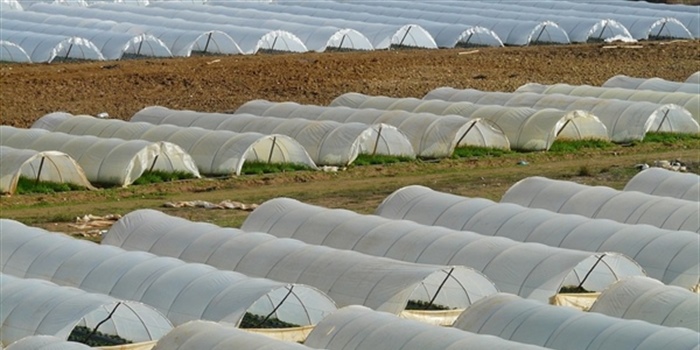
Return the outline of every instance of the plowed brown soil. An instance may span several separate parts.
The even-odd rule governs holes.
[[[59,111],[81,114],[109,113],[113,118],[128,119],[141,108],[153,105],[212,112],[231,110],[250,100],[294,101],[307,104],[326,104],[342,93],[350,92],[401,97],[421,97],[430,90],[442,86],[509,92],[528,82],[600,85],[616,74],[682,81],[700,68],[700,43],[696,41],[679,42],[654,42],[609,46],[605,44],[440,50],[405,50],[374,52],[319,53],[216,57],[212,56],[177,59],[48,64],[0,64],[0,120],[3,125],[28,127],[44,114]],[[88,192],[82,191],[44,195],[17,195],[0,199],[0,217],[11,218],[57,230],[71,230],[64,225],[80,214],[124,214],[138,208],[160,208],[165,201],[201,199],[211,201],[230,199],[257,203],[279,196],[289,196],[315,204],[345,208],[368,213],[387,195],[401,186],[417,184],[468,196],[480,196],[497,200],[510,185],[526,176],[540,175],[620,188],[634,173],[633,164],[658,159],[679,158],[697,164],[700,160],[699,147],[679,148],[672,145],[642,146],[569,155],[526,154],[486,159],[450,159],[435,163],[414,163],[394,165],[355,167],[339,173],[314,173],[308,172],[200,180]],[[222,224],[239,225],[246,213],[197,209],[163,209],[172,214]],[[523,167],[517,165],[519,159],[526,159],[530,165]]]
[[[583,84],[599,85],[612,76],[620,74],[642,77],[659,77],[671,80],[683,80],[700,68],[700,46],[697,41],[626,45],[621,48],[606,48],[603,44],[501,48],[483,48],[473,53],[469,50],[409,50],[365,52],[289,54],[217,57],[198,57],[175,59],[83,63],[23,65],[11,64],[0,65],[0,91],[2,102],[0,113],[1,124],[26,127],[46,113],[64,111],[76,114],[94,114],[105,112],[116,118],[127,119],[143,107],[155,105],[204,111],[221,111],[233,109],[252,99],[266,99],[274,101],[294,101],[307,104],[326,104],[342,93],[350,92],[401,97],[421,97],[432,89],[442,86],[498,91],[512,91],[527,82]]]

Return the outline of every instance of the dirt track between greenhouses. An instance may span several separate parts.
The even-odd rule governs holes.
[[[340,94],[351,92],[399,97],[420,97],[434,88],[447,86],[495,91],[511,91],[528,82],[599,85],[616,74],[682,81],[700,68],[700,41],[652,42],[608,48],[603,44],[438,50],[410,50],[367,52],[286,54],[243,56],[213,56],[172,59],[148,59],[124,61],[50,64],[0,64],[0,120],[3,125],[26,127],[45,114],[60,111],[76,114],[95,114],[107,112],[111,117],[128,120],[136,111],[151,105],[211,112],[231,110],[250,100],[293,101],[306,104],[327,104]],[[636,162],[672,157],[698,162],[698,147],[651,146],[593,152],[582,155],[517,154],[500,159],[445,160],[440,162],[354,168],[339,174],[308,173],[249,176],[225,180],[204,180],[88,192],[83,191],[46,195],[18,195],[2,198],[0,216],[20,219],[46,227],[71,221],[76,215],[88,214],[124,213],[142,207],[158,207],[166,200],[191,199],[217,200],[230,199],[258,202],[277,196],[290,196],[318,204],[368,212],[386,195],[401,185],[417,183],[462,194],[497,199],[513,183],[525,176],[542,175],[558,178],[572,178],[585,167],[593,174],[578,181],[620,187],[634,173],[625,170]],[[167,211],[176,215],[225,224],[238,224],[245,213],[183,209]],[[515,165],[520,158],[528,159],[531,166],[519,168]]]

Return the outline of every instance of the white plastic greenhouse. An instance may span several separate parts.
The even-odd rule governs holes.
[[[1,0],[0,3],[0,11],[4,13],[10,11],[23,11],[23,7],[19,2],[18,0]]]
[[[261,29],[218,24],[210,24],[144,14],[148,11],[148,7],[132,6],[135,10],[131,13],[126,11],[130,5],[120,4],[125,6],[121,11],[101,9],[100,6],[107,6],[111,4],[98,4],[87,8],[39,4],[31,7],[32,11],[76,17],[83,19],[91,19],[106,20],[118,22],[125,31],[129,28],[147,28],[149,32],[170,45],[178,45],[170,47],[173,55],[180,56],[179,52],[190,51],[196,51],[227,54],[244,53],[254,54],[260,50],[287,51],[292,52],[304,52],[309,51],[299,38],[290,33],[282,31],[272,31]],[[199,33],[194,41],[186,34]]]
[[[333,107],[310,105],[301,105],[294,102],[287,102],[277,103],[264,100],[253,100],[242,105],[235,113],[277,117],[286,119],[299,118],[315,120],[329,120],[344,123],[362,123],[370,125],[383,124],[392,125],[405,134],[410,142],[417,156],[428,158],[444,158],[452,155],[456,147],[468,145],[509,149],[510,145],[508,140],[501,130],[485,120],[478,118],[469,119],[454,115],[441,116],[427,113],[415,113],[403,111],[389,111],[377,109],[357,109],[345,107]]]
[[[628,257],[615,253],[598,254],[546,246],[541,244],[516,242],[507,238],[485,236],[476,233],[423,225],[407,220],[394,220],[372,215],[362,215],[351,211],[318,207],[287,198],[276,198],[263,203],[248,216],[242,226],[245,231],[267,232],[278,237],[288,237],[301,240],[310,244],[321,244],[339,249],[350,249],[367,254],[420,263],[437,264],[457,264],[471,267],[482,272],[495,283],[499,290],[546,302],[564,286],[583,284],[588,290],[601,290],[617,280],[626,276],[644,275],[643,269]]]
[[[536,346],[512,342],[493,336],[475,334],[448,327],[438,327],[409,320],[404,320],[388,313],[374,311],[365,307],[355,305],[343,308],[335,312],[323,320],[310,334],[305,343],[308,347],[330,349],[383,350],[414,350],[437,349],[451,350],[470,349],[497,349],[501,350],[514,349],[541,349]]]
[[[316,170],[314,162],[302,146],[291,138],[283,135],[264,135],[256,133],[237,133],[221,130],[210,130],[193,127],[181,127],[170,125],[155,125],[147,123],[132,123],[115,119],[101,119],[89,116],[75,116],[60,112],[46,115],[36,121],[33,127],[43,128],[56,132],[62,132],[73,135],[89,135],[105,138],[118,138],[128,140],[140,139],[155,142],[170,142],[181,147],[186,152],[191,155],[201,174],[211,175],[240,175],[243,166],[246,161],[255,161],[267,163],[287,163],[300,164]]]
[[[35,335],[50,335],[66,340],[77,325],[94,329],[99,325],[99,331],[106,334],[115,335],[134,342],[158,339],[172,329],[172,324],[160,313],[150,306],[141,303],[125,300],[120,300],[101,294],[89,293],[77,288],[59,286],[47,281],[34,279],[24,279],[5,274],[0,274],[0,292],[2,296],[0,303],[0,337],[3,347],[25,337]]]
[[[663,92],[617,88],[610,88],[585,85],[570,85],[566,84],[544,85],[531,83],[522,86],[515,91],[518,92],[531,92],[543,94],[561,94],[570,96],[593,97],[598,98],[642,102],[650,102],[663,105],[670,104],[674,104],[683,107],[691,113],[696,122],[700,122],[700,93],[670,92]]]
[[[26,51],[21,47],[13,42],[2,40],[0,40],[0,62],[12,62],[27,63],[31,63],[31,59]]]
[[[496,292],[495,286],[486,278],[476,271],[460,266],[441,266],[410,263],[321,246],[310,245],[293,239],[279,239],[269,234],[246,232],[232,228],[223,228],[203,222],[193,222],[152,210],[137,210],[126,215],[113,225],[103,239],[102,244],[115,245],[128,250],[144,250],[158,255],[178,257],[186,261],[205,263],[219,268],[232,270],[252,276],[263,277],[293,283],[306,283],[326,293],[340,306],[357,304],[397,314],[405,310],[410,301],[432,302],[454,309],[463,309],[473,301]],[[451,317],[446,324],[451,324],[455,315],[447,314]]]
[[[159,340],[153,348],[153,350],[190,350],[243,349],[296,350],[311,349],[311,348],[294,342],[278,340],[267,336],[252,333],[240,330],[229,325],[207,321],[203,321],[199,320],[186,323],[177,327]]]
[[[175,325],[198,319],[224,322],[239,326],[247,313],[264,316],[272,314],[273,318],[302,326],[313,325],[336,309],[334,302],[315,288],[298,284],[288,284],[257,278],[251,278],[235,272],[218,270],[208,265],[187,263],[173,258],[160,257],[144,252],[128,252],[116,247],[97,244],[37,228],[27,226],[12,220],[0,219],[0,243],[3,273],[28,278],[39,278],[91,292],[108,294],[115,298],[139,301],[157,308]]]
[[[280,134],[289,136],[301,144],[306,150],[314,162],[318,165],[347,165],[353,162],[359,154],[377,154],[398,156],[415,157],[415,153],[411,144],[404,134],[394,127],[386,124],[378,124],[370,125],[359,123],[344,124],[331,121],[314,121],[302,119],[288,119],[239,114],[208,113],[185,110],[173,110],[158,106],[153,106],[142,109],[131,118],[131,122],[145,122],[155,124],[170,124],[180,126],[195,126],[212,130],[225,130],[242,133],[247,132],[255,132],[265,134]]]
[[[500,293],[481,300],[463,312],[454,327],[470,332],[494,335],[504,339],[542,346],[550,349],[568,350],[572,349],[601,350],[635,349],[640,350],[679,349],[698,349],[698,333],[687,329],[665,327],[637,320],[626,320],[591,312],[584,312],[571,308],[548,305],[532,300],[523,299],[514,295]]]
[[[87,179],[83,170],[74,159],[64,153],[55,151],[46,151],[40,152],[32,150],[11,148],[6,146],[0,146],[0,162],[2,165],[0,168],[0,193],[14,194],[19,180],[21,176],[30,179],[38,181],[45,181],[59,183],[71,183],[89,189],[94,189]]]
[[[666,283],[690,289],[697,288],[700,283],[700,256],[697,251],[700,241],[700,236],[696,232],[667,230],[648,225],[630,225],[604,219],[591,219],[579,215],[561,214],[542,209],[533,209],[510,203],[498,203],[482,198],[470,198],[434,191],[426,187],[413,185],[402,188],[389,195],[377,209],[375,214],[391,219],[405,219],[424,224],[474,232],[485,235],[510,238],[516,241],[541,243],[550,246],[587,251],[621,253],[635,260],[649,275]]]
[[[371,14],[366,12],[343,12],[342,18],[333,18],[339,15],[325,11],[309,8],[285,6],[277,6],[273,3],[245,3],[245,4],[226,2],[221,5],[230,7],[236,5],[236,9],[232,14],[237,17],[244,16],[251,18],[273,18],[290,22],[312,24],[319,26],[344,24],[355,28],[359,31],[364,31],[368,29],[361,23],[388,24],[403,26],[409,23],[418,25],[431,35],[438,47],[451,48],[458,46],[503,46],[502,42],[496,33],[483,27],[460,24],[451,24],[417,19],[407,20],[392,16]],[[208,6],[213,8],[205,11],[217,11],[222,6]],[[401,38],[397,36],[392,39],[396,45]],[[221,1],[208,1],[208,5],[221,3]],[[421,45],[431,47],[431,40]],[[421,37],[412,38],[408,37],[409,41],[419,39]],[[155,5],[166,4],[171,4],[162,2]],[[326,17],[317,17],[322,14]],[[420,44],[417,42],[410,45]]]
[[[637,319],[668,327],[681,327],[700,332],[700,319],[698,315],[700,308],[700,298],[697,294],[682,288],[671,286],[667,286],[655,279],[643,277],[632,277],[615,283],[601,293],[589,311],[625,319]]]
[[[275,50],[278,44],[283,44],[283,40],[293,40],[302,45],[304,49],[297,50],[281,49],[280,51],[302,52],[312,50],[321,52],[325,50],[328,44],[333,45],[339,44],[344,35],[351,35],[357,42],[358,49],[365,50],[372,50],[372,45],[361,33],[345,31],[341,28],[328,26],[322,27],[287,23],[268,19],[258,20],[247,18],[232,18],[222,11],[207,13],[197,8],[209,8],[199,4],[191,4],[181,3],[182,6],[188,6],[191,10],[183,11],[150,5],[146,7],[116,3],[100,3],[93,6],[102,10],[118,12],[126,12],[136,15],[145,15],[155,18],[165,18],[181,20],[186,22],[205,24],[212,28],[226,32],[239,42],[238,38],[245,37],[248,31],[257,32],[258,38],[270,33],[287,33],[279,38],[274,48],[270,47],[269,50]],[[241,43],[242,46],[250,46]]]
[[[677,172],[660,168],[653,167],[642,171],[629,180],[623,190],[626,191],[636,191],[658,196],[663,196],[694,201],[700,201],[700,176],[693,173],[685,173]]]
[[[691,10],[679,11],[672,9],[679,9],[678,5],[663,5],[654,9],[644,8],[649,5],[642,5],[642,8],[634,8],[635,2],[602,3],[596,2],[595,6],[585,2],[559,1],[540,1],[521,0],[517,1],[508,1],[523,6],[532,7],[532,12],[545,13],[554,13],[582,18],[608,18],[616,20],[627,27],[635,39],[648,40],[671,38],[678,38],[687,39],[700,37],[700,28],[696,9],[691,6],[685,6]]]
[[[649,90],[661,92],[679,92],[696,94],[700,94],[700,86],[697,84],[671,81],[659,78],[640,78],[621,75],[617,75],[607,80],[602,86],[608,88],[619,88],[639,90]]]
[[[515,20],[524,20],[540,22],[553,22],[565,30],[571,42],[586,42],[590,40],[603,40],[613,38],[627,38],[632,39],[631,35],[624,26],[616,21],[607,19],[597,19],[589,17],[583,17],[563,16],[558,14],[533,12],[528,7],[524,7],[508,2],[498,3],[483,1],[472,1],[466,6],[462,1],[421,2],[417,1],[405,2],[395,2],[385,1],[380,3],[383,7],[392,7],[409,8],[422,11],[466,15]]]
[[[537,109],[554,108],[568,111],[579,110],[586,110],[606,125],[611,141],[623,143],[638,140],[642,140],[647,132],[652,131],[683,133],[695,133],[700,132],[700,127],[690,112],[680,106],[672,104],[661,105],[649,102],[635,102],[586,97],[568,96],[557,94],[548,95],[544,94],[526,93],[489,92],[470,89],[462,90],[446,87],[431,90],[423,99],[430,100],[434,99],[452,101],[464,101],[486,105],[498,105],[516,107],[528,107]]]
[[[375,49],[388,49],[392,47],[413,47],[433,49],[438,47],[434,39],[428,31],[412,21],[406,21],[400,24],[392,24],[362,19],[349,15],[345,12],[329,11],[321,9],[312,9],[300,6],[276,6],[288,4],[284,2],[274,3],[267,3],[228,1],[208,1],[207,4],[238,8],[254,8],[270,12],[277,12],[300,16],[306,16],[302,19],[294,22],[299,23],[312,24],[316,26],[336,26],[356,30],[368,38]],[[293,5],[305,5],[311,2],[294,2]]]
[[[479,105],[468,102],[453,102],[437,100],[424,100],[413,98],[394,98],[383,96],[372,96],[355,93],[347,93],[338,97],[331,102],[331,106],[340,106],[347,105],[354,108],[375,108],[385,110],[402,110],[418,113],[430,113],[440,115],[457,115],[472,119],[484,119],[493,123],[504,132],[508,139],[511,148],[525,151],[548,150],[556,139],[609,139],[607,129],[603,123],[595,116],[583,110],[565,111],[554,109],[536,109],[524,107],[509,107],[493,105]]]
[[[687,83],[700,84],[700,71],[699,71],[692,74],[687,78],[685,82]]]
[[[577,214],[592,218],[603,218],[630,224],[647,224],[671,230],[683,230],[700,232],[700,202],[652,195],[634,191],[619,191],[609,187],[601,186],[589,186],[568,181],[554,180],[541,177],[528,177],[511,186],[503,196],[500,202],[509,202],[532,208],[539,208],[562,213]]]
[[[368,38],[358,31],[350,28],[341,28],[337,26],[321,25],[316,26],[302,21],[291,21],[282,14],[249,10],[237,10],[232,8],[220,6],[204,6],[200,4],[168,1],[151,2],[149,8],[159,8],[158,14],[191,21],[202,21],[208,23],[233,24],[271,30],[284,30],[297,36],[309,50],[321,52],[331,49],[356,50],[370,50],[374,49]],[[120,7],[109,7],[116,9]]]
[[[51,24],[46,24],[39,22],[30,22],[21,15],[29,14],[29,12],[23,11],[14,11],[9,14],[3,14],[0,26],[3,30],[10,29],[10,30],[48,34],[57,34],[69,36],[81,37],[93,43],[98,48],[105,59],[110,60],[118,60],[124,58],[129,54],[134,55],[160,57],[173,57],[170,51],[163,42],[151,35],[145,34],[135,35],[108,31]],[[17,13],[20,16],[12,16]]]
[[[54,336],[44,335],[27,336],[14,342],[5,348],[7,350],[92,350],[93,348],[78,342],[69,342],[63,339]]]
[[[57,59],[98,60],[105,60],[99,49],[89,40],[79,37],[38,33],[22,31],[16,31],[3,28],[0,32],[0,41],[16,43],[29,55],[31,62],[38,63],[50,63]]]
[[[23,149],[30,149],[38,151],[48,151],[53,150],[65,153],[73,158],[83,169],[87,178],[91,183],[112,184],[123,186],[127,186],[132,183],[146,171],[151,170],[159,170],[168,172],[181,171],[191,174],[195,177],[201,177],[191,156],[178,146],[167,142],[152,142],[140,140],[104,139],[92,136],[77,136],[40,129],[24,129],[7,126],[0,126],[0,145]]]
[[[279,4],[297,8],[313,8],[317,11],[306,12],[313,16],[322,16],[328,18],[344,18],[346,12],[365,12],[374,15],[381,15],[401,18],[408,22],[416,20],[422,20],[450,24],[458,24],[485,28],[496,33],[505,45],[513,45],[518,46],[541,43],[552,43],[567,44],[571,42],[565,31],[552,21],[515,20],[511,19],[485,17],[477,15],[461,14],[446,12],[435,12],[415,9],[411,9],[412,2],[387,3],[382,2],[346,3],[341,3],[329,1],[308,1],[306,2],[280,2]],[[295,10],[284,10],[290,12]]]

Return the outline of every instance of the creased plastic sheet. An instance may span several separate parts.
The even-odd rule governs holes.
[[[393,220],[377,216],[357,214],[351,211],[318,207],[287,198],[277,198],[265,202],[250,214],[242,226],[245,231],[267,232],[278,237],[288,237],[314,244],[321,244],[339,249],[351,249],[359,252],[413,262],[435,264],[457,264],[467,266],[481,272],[494,282],[499,290],[517,294],[545,302],[564,285],[578,285],[588,273],[584,287],[590,290],[600,290],[624,276],[644,275],[643,269],[628,257],[615,253],[601,254],[551,247],[535,243],[523,243],[500,237],[489,237],[472,232],[422,225],[408,220]],[[599,259],[605,263],[596,263]]]
[[[637,320],[625,320],[592,312],[584,312],[571,308],[550,305],[504,293],[499,294],[483,299],[466,310],[455,323],[454,327],[470,332],[494,335],[508,340],[537,345],[553,349],[568,350],[573,348],[584,349],[614,350],[619,349],[698,349],[698,333],[687,329],[665,327]]]
[[[592,306],[591,311],[625,319],[637,319],[668,327],[681,327],[700,332],[700,322],[698,315],[700,308],[700,295],[689,290],[677,287],[665,285],[657,280],[644,277],[632,277],[615,283],[605,290]]]
[[[286,284],[264,279],[252,278],[230,271],[222,271],[203,264],[189,264],[173,258],[159,257],[143,252],[128,252],[114,246],[98,245],[88,241],[74,239],[67,236],[27,226],[12,220],[0,219],[0,253],[2,272],[22,277],[46,279],[58,284],[76,287],[91,292],[108,294],[116,298],[141,301],[156,307],[176,325],[193,320],[201,319],[226,322],[238,325],[246,312],[258,315],[267,315],[274,311],[273,316],[283,321],[301,325],[314,324],[336,308],[332,300],[315,288],[298,284]]]
[[[539,177],[529,177],[518,182],[509,188],[500,201],[513,203],[533,208],[540,208],[561,213],[577,214],[593,218],[609,219],[623,223],[634,224],[646,224],[670,230],[686,230],[700,233],[700,202],[652,195],[634,191],[619,191],[609,187],[599,186],[589,186],[569,181],[555,180]]]
[[[361,306],[347,306],[330,315],[315,327],[307,339],[306,345],[316,348],[369,350],[390,349],[412,350],[435,349],[538,349],[539,347],[525,344],[512,342],[492,336],[475,334],[448,327],[439,327],[410,320],[400,319],[393,315],[383,312],[377,312]]]
[[[468,286],[473,283],[489,283],[485,279],[460,266],[441,266],[410,263],[308,244],[292,239],[279,239],[267,234],[247,232],[231,228],[223,228],[210,224],[190,221],[151,210],[138,210],[126,215],[112,227],[103,239],[103,244],[119,246],[128,250],[143,250],[156,254],[181,258],[187,261],[204,263],[223,269],[232,270],[252,276],[263,277],[287,282],[308,284],[326,293],[340,306],[358,304],[397,314],[405,308],[409,300],[430,301],[433,297],[436,303],[453,308],[463,308],[471,303],[472,293]],[[492,287],[484,291],[490,295],[496,289]]]
[[[550,246],[589,251],[623,253],[638,262],[648,275],[666,283],[689,289],[696,287],[700,278],[700,256],[697,252],[700,242],[700,235],[694,232],[668,230],[649,225],[635,225],[625,224],[606,219],[593,219],[579,215],[557,213],[553,211],[526,207],[511,203],[499,203],[483,198],[470,198],[431,190],[426,187],[413,185],[401,188],[388,196],[376,210],[376,214],[392,219],[407,219],[423,224],[476,232],[484,235],[510,238],[517,241],[542,243]]]

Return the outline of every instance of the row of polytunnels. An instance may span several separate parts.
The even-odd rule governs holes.
[[[348,167],[359,159],[390,157],[398,161],[458,157],[459,149],[474,147],[520,152],[547,151],[558,142],[597,140],[603,142],[626,143],[642,141],[648,133],[696,134],[700,132],[700,95],[689,91],[699,88],[697,83],[615,76],[600,87],[588,86],[526,84],[514,92],[495,92],[444,87],[432,90],[422,98],[398,98],[348,93],[338,96],[327,106],[252,100],[233,110],[218,113],[171,109],[159,106],[146,107],[124,120],[56,112],[40,117],[29,130],[0,125],[0,154],[3,160],[2,193],[13,193],[20,176],[58,182],[68,182],[87,188],[130,185],[146,172],[156,171],[184,173],[183,177],[228,176],[246,174],[246,164],[276,164],[290,170],[324,170]]]
[[[696,349],[700,326],[697,315],[700,280],[698,175],[653,168],[638,173],[623,191],[537,177],[527,178],[510,187],[499,203],[485,199],[463,197],[418,186],[403,187],[385,198],[372,215],[322,207],[287,198],[269,199],[247,216],[240,229],[189,220],[149,209],[135,210],[123,216],[103,234],[100,244],[0,218],[0,340],[7,349],[38,349],[51,344],[69,349],[132,342],[149,349],[208,349],[255,344],[259,348],[395,349],[526,348],[570,349],[572,338],[581,349]]]
[[[655,40],[662,39],[692,39],[700,37],[697,14],[691,5],[659,8],[642,8],[620,3],[593,6],[562,2],[563,8],[546,8],[552,4],[527,1],[492,2],[486,1],[471,1],[467,7],[460,2],[442,2],[438,5],[409,1],[358,2],[314,1],[299,2],[215,1],[190,2],[182,1],[95,1],[77,0],[48,2],[33,0],[3,0],[0,15],[0,60],[15,62],[50,62],[70,59],[115,60],[136,57],[188,57],[194,54],[254,54],[260,52],[294,52],[346,50],[377,50],[398,47],[435,48],[579,43],[586,42]]]

